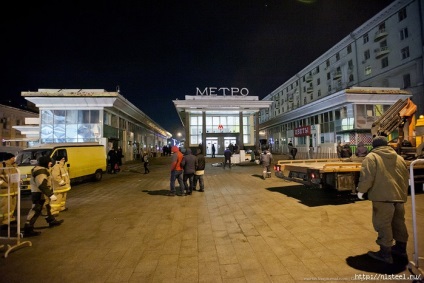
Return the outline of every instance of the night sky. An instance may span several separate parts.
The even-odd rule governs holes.
[[[25,102],[20,96],[22,91],[36,91],[40,88],[71,89],[87,88],[114,91],[119,87],[122,95],[173,135],[183,130],[172,100],[183,99],[185,95],[196,95],[196,87],[228,87],[249,88],[249,95],[263,98],[393,1],[389,0],[253,0],[165,1],[161,0],[49,1],[10,1],[11,8],[2,10],[3,49],[1,62],[3,67],[1,104],[18,104]]]

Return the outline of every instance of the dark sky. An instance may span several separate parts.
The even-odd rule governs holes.
[[[236,87],[249,89],[249,94],[263,98],[394,0],[316,0],[309,4],[295,0],[195,0],[191,1],[177,0],[156,0],[52,1],[15,1],[8,3],[13,6],[2,11],[1,24],[3,33],[1,63],[3,68],[1,102],[22,103],[21,91],[35,91],[40,88],[98,88],[114,92],[119,84],[122,95],[173,135],[183,129],[171,100],[196,93],[196,87]]]

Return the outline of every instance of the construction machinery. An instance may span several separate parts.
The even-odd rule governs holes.
[[[420,115],[419,123],[416,122],[415,114],[417,110],[417,106],[408,98],[404,100],[400,99],[381,116],[372,124],[371,132],[373,137],[380,136],[388,136],[397,131],[398,136],[395,141],[389,144],[396,150],[398,154],[402,156],[406,159],[416,159],[423,155],[423,149],[424,145],[423,141],[424,131],[423,125],[424,121]]]

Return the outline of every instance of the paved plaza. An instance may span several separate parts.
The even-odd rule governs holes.
[[[351,281],[374,277],[376,282],[387,281],[389,274],[407,279],[411,274],[405,266],[406,262],[400,258],[394,258],[395,263],[389,266],[369,258],[366,254],[369,250],[377,250],[376,235],[371,222],[371,202],[358,200],[348,194],[313,189],[273,177],[265,180],[261,179],[262,169],[259,165],[234,166],[230,169],[211,166],[223,160],[207,158],[205,181],[205,192],[195,192],[190,196],[165,196],[169,189],[169,171],[170,157],[158,157],[151,160],[150,173],[145,175],[141,162],[125,164],[119,174],[106,174],[101,182],[88,182],[75,185],[68,194],[67,210],[58,216],[66,221],[59,227],[49,228],[41,216],[35,226],[42,232],[40,236],[20,240],[31,242],[32,246],[24,246],[9,253],[7,258],[0,258],[0,282],[41,282],[45,283],[90,282],[278,282],[300,282],[304,281],[329,282]],[[419,254],[424,256],[424,193],[416,195],[419,239],[421,244]],[[410,239],[408,245],[408,256],[412,260],[413,246],[411,200],[409,196],[406,216]],[[30,197],[22,194],[21,217],[23,222],[30,205]],[[413,282],[399,279],[389,282]]]

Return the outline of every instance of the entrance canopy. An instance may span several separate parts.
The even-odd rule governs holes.
[[[203,112],[210,114],[224,115],[240,113],[244,115],[252,115],[258,112],[262,109],[265,109],[270,107],[273,101],[259,101],[258,96],[236,96],[200,95],[190,96],[186,95],[184,100],[173,100],[173,101],[182,123],[184,125],[186,113],[199,114]]]

